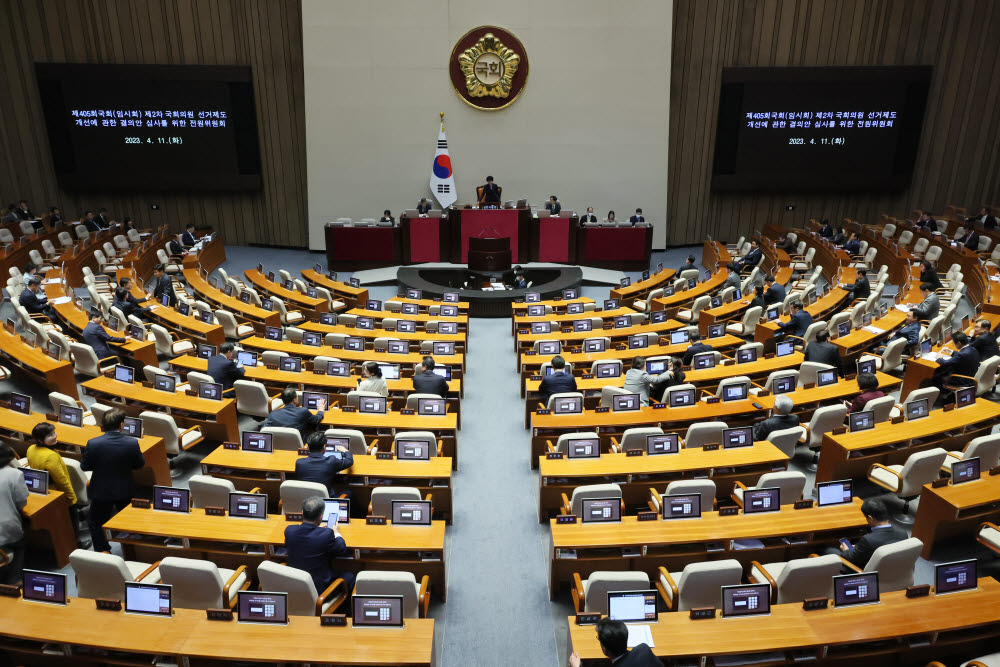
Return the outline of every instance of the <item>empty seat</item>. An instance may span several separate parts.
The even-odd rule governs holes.
[[[649,589],[649,578],[644,572],[622,571],[595,571],[590,574],[587,580],[582,580],[578,573],[573,574],[572,594],[575,607],[578,613],[585,612],[598,612],[602,614],[608,614],[608,593],[618,591],[628,591]]]
[[[735,558],[701,563],[688,563],[681,572],[669,573],[665,567],[660,567],[656,584],[658,592],[670,611],[687,611],[693,608],[704,607],[722,608],[722,586],[739,585],[742,579],[742,565]]]
[[[761,476],[753,487],[746,487],[742,482],[736,481],[731,498],[741,507],[743,507],[744,491],[768,488],[779,488],[780,505],[791,504],[802,498],[804,488],[807,480],[804,473],[796,471],[767,472]]]
[[[263,427],[260,432],[272,434],[272,446],[273,450],[277,450],[296,451],[304,446],[301,434],[299,430],[294,428],[280,427]]]
[[[336,579],[325,591],[317,592],[312,577],[308,572],[285,565],[265,560],[258,565],[257,572],[261,590],[287,593],[287,614],[298,616],[316,616],[327,613],[333,613],[348,597],[350,592],[344,589],[344,579]]]
[[[369,514],[374,515],[392,517],[392,501],[396,500],[405,501],[415,501],[431,499],[422,497],[419,489],[413,487],[391,486],[389,487],[379,487],[372,490],[371,501],[369,507]]]
[[[70,564],[76,576],[77,597],[94,599],[101,598],[124,600],[125,582],[141,581],[145,583],[159,583],[160,577],[156,564],[125,560],[118,555],[81,549],[74,549],[69,556]]]
[[[800,602],[806,599],[819,597],[828,599],[833,597],[833,577],[841,573],[841,558],[836,555],[825,555],[820,557],[795,559],[785,562],[761,563],[755,560],[751,564],[749,578],[752,583],[769,583],[771,587],[771,603],[781,604]]]
[[[700,494],[702,513],[712,511],[715,507],[717,488],[715,482],[711,479],[691,479],[687,480],[676,480],[669,483],[662,495],[683,495]],[[660,512],[662,504],[662,496],[654,489],[650,489],[650,496],[649,506],[652,511]]]
[[[608,498],[613,498],[622,499],[621,487],[617,484],[613,483],[606,484],[596,484],[579,486],[573,489],[571,496],[569,499],[564,492],[562,495],[563,502],[561,510],[563,514],[572,514],[582,518],[583,515],[583,499]]]
[[[191,494],[191,502],[193,508],[216,507],[229,508],[229,493],[236,491],[235,487],[232,481],[207,475],[195,474],[189,480],[189,487]]]
[[[868,471],[868,480],[896,494],[904,503],[901,513],[893,517],[898,523],[913,524],[913,517],[909,515],[909,502],[919,495],[923,486],[936,479],[947,455],[947,451],[939,447],[911,454],[904,464],[886,466],[876,462]]]
[[[357,573],[354,591],[354,595],[395,596],[402,596],[403,618],[410,618],[426,617],[430,599],[429,584],[429,577],[425,574],[418,585],[415,575],[410,572],[367,570]]]
[[[177,608],[201,609],[234,607],[237,600],[237,591],[248,589],[251,582],[247,575],[245,565],[241,565],[235,570],[220,568],[210,561],[173,557],[165,557],[160,563],[161,582],[172,586],[172,605]]]

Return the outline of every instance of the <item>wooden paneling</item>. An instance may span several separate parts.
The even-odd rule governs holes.
[[[129,215],[146,226],[167,223],[177,231],[188,221],[213,225],[231,243],[307,246],[304,103],[300,1],[296,0],[0,0],[0,24],[6,28],[0,42],[0,96],[4,101],[3,120],[0,124],[0,202],[27,198],[37,214],[51,205],[60,205],[66,217],[79,215],[85,209],[106,206],[115,218]],[[94,193],[78,194],[60,191],[54,173],[33,70],[34,62],[77,62],[81,63],[251,65],[253,72],[263,175],[262,191],[234,193]],[[100,156],[94,156],[94,169],[100,169]]]
[[[919,207],[940,212],[947,203],[975,207],[983,203],[1000,203],[1000,105],[998,101],[1000,4],[991,0],[675,0],[670,112],[670,147],[668,177],[668,245],[699,243],[708,235],[728,240],[771,223],[800,227],[809,217],[852,218],[868,223],[884,212],[899,216]],[[781,194],[711,193],[710,186],[721,69],[727,66],[858,66],[864,65],[930,65],[934,67],[930,96],[911,186],[907,191],[891,195],[865,194]],[[785,212],[784,204],[795,204],[795,211]]]

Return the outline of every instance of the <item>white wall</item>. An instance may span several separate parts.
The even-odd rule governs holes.
[[[310,248],[323,249],[323,223],[338,217],[377,217],[387,207],[396,215],[430,193],[428,182],[437,136],[439,112],[443,111],[460,204],[475,200],[475,189],[490,173],[503,188],[505,199],[526,198],[537,206],[556,193],[566,209],[582,211],[590,204],[602,218],[612,208],[620,219],[639,205],[655,228],[653,247],[664,247],[666,237],[668,121],[673,0],[508,0],[494,4],[466,0],[302,0]],[[529,57],[529,79],[520,97],[506,110],[487,112],[469,107],[452,89],[448,68],[451,49],[461,36],[478,25],[499,25],[519,37]]]

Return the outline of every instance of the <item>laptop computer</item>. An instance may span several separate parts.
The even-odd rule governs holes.
[[[340,524],[348,524],[350,520],[350,500],[346,498],[324,498],[324,510],[321,522],[328,525],[333,522]]]

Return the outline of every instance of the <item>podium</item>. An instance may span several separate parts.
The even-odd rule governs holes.
[[[449,210],[452,238],[451,251],[451,262],[462,264],[469,263],[470,242],[474,238],[509,239],[510,262],[517,263],[530,261],[531,212],[529,208],[511,209],[478,209],[454,208]]]
[[[494,238],[470,237],[468,241],[468,267],[470,271],[492,272],[509,270],[512,265],[510,239],[506,237]]]

